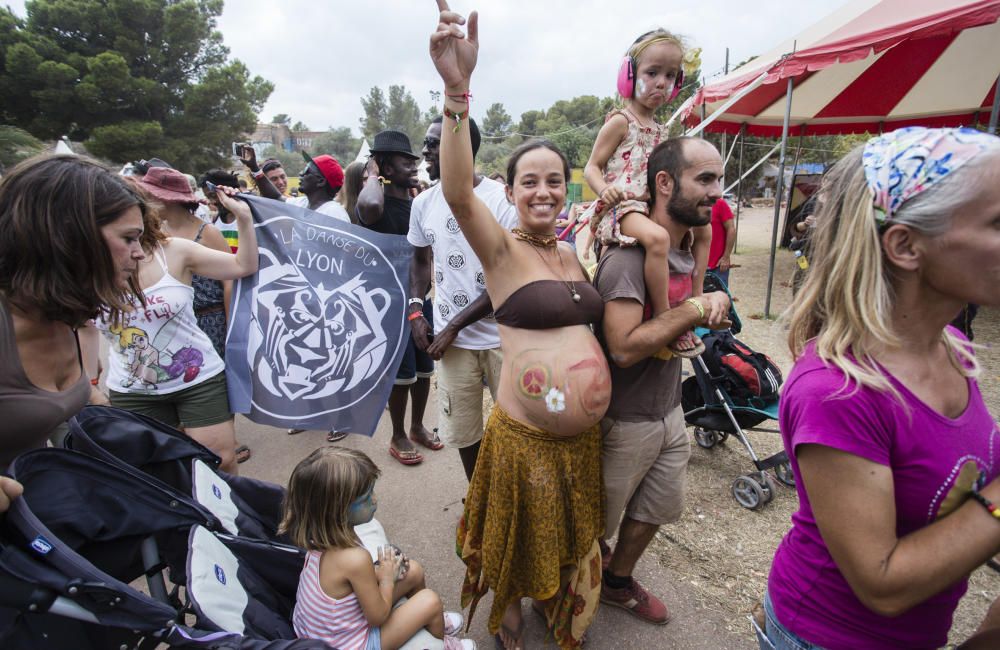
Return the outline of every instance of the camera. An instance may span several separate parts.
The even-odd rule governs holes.
[[[242,157],[243,149],[250,146],[248,143],[232,142],[232,152],[233,156],[238,158]]]

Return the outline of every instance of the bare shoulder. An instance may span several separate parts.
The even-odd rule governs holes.
[[[372,571],[373,563],[371,556],[367,550],[361,547],[354,547],[346,549],[339,549],[333,554],[336,568],[340,571],[348,575],[360,575]]]

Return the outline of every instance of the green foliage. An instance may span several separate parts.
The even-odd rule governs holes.
[[[380,131],[389,129],[402,131],[407,134],[414,149],[419,153],[419,144],[423,139],[428,123],[412,95],[403,85],[389,85],[388,98],[379,87],[372,87],[367,97],[360,98],[365,115],[360,119],[362,135],[370,140]]]
[[[288,176],[296,176],[305,168],[305,162],[300,152],[290,152],[283,149],[276,148],[272,145],[264,149],[258,161],[260,163],[269,158],[274,158],[280,161]]]
[[[0,165],[8,168],[27,158],[40,152],[44,147],[42,143],[25,131],[16,127],[5,125],[0,125]]]
[[[334,156],[344,167],[355,159],[361,144],[361,139],[353,136],[349,127],[332,128],[325,134],[316,138],[313,144],[313,155],[320,154],[328,154]]]
[[[497,102],[493,104],[488,108],[480,126],[480,133],[487,136],[506,136],[511,130],[513,126],[513,121],[511,117],[505,109],[502,103]]]
[[[284,113],[279,113],[272,117],[271,123],[281,125],[288,125],[291,123],[291,119],[289,115]]]
[[[27,19],[18,18],[8,9],[0,9],[0,92],[6,98],[0,107],[0,122],[11,123],[44,140],[66,135],[75,140],[85,140],[90,152],[118,162],[156,155],[183,169],[197,170],[221,164],[228,156],[229,142],[254,129],[257,114],[274,87],[259,76],[252,76],[242,63],[230,60],[215,23],[223,8],[222,0],[33,0],[26,3]]]
[[[292,131],[310,131],[309,127],[301,121],[296,121],[294,125],[291,128]]]
[[[369,92],[368,97],[361,97],[361,102],[365,115],[360,120],[361,131],[364,137],[370,139],[377,133],[386,129],[386,121],[388,113],[388,107],[383,91],[378,87],[373,87]]]

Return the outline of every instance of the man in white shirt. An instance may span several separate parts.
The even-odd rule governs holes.
[[[307,163],[306,167],[300,174],[299,189],[305,196],[286,199],[289,204],[307,208],[335,218],[346,223],[350,223],[350,219],[346,211],[334,198],[344,183],[344,173],[340,165],[332,156],[324,154],[311,158],[304,150],[302,154]]]
[[[495,399],[502,361],[498,331],[487,292],[482,267],[461,231],[438,184],[418,195],[412,204],[408,240],[415,248],[410,274],[410,312],[414,340],[419,348],[425,348],[437,361],[437,395],[439,407],[439,434],[445,445],[459,450],[467,478],[471,478],[483,433],[482,393],[484,379]],[[517,223],[516,211],[507,199],[504,184],[474,174],[474,191],[504,228],[513,228]],[[439,151],[442,122],[440,116],[428,127],[422,151],[431,181],[439,179]],[[432,256],[435,291],[433,323],[433,343],[428,322],[421,316],[424,297],[430,288]],[[473,156],[478,152],[481,138],[474,120],[469,119]]]
[[[304,196],[289,198],[284,197],[281,189],[271,179],[274,169],[271,174],[257,166],[255,150],[247,144],[240,148],[240,158],[250,171],[262,197],[285,201],[292,205],[309,209],[350,224],[350,219],[346,211],[334,198],[344,183],[344,172],[335,158],[326,154],[312,157],[305,151],[301,152],[307,166],[300,174],[299,189]]]

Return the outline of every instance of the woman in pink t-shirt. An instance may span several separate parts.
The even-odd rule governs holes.
[[[1000,551],[1000,513],[991,504],[1000,502],[1000,432],[984,404],[976,380],[978,366],[967,341],[947,325],[967,302],[1000,306],[1000,139],[973,130],[909,128],[878,136],[840,161],[828,176],[810,273],[792,313],[789,343],[797,360],[782,393],[779,423],[796,477],[800,507],[776,553],[765,598],[765,616],[758,637],[762,648],[936,648],[945,645],[953,614],[972,571]]]

